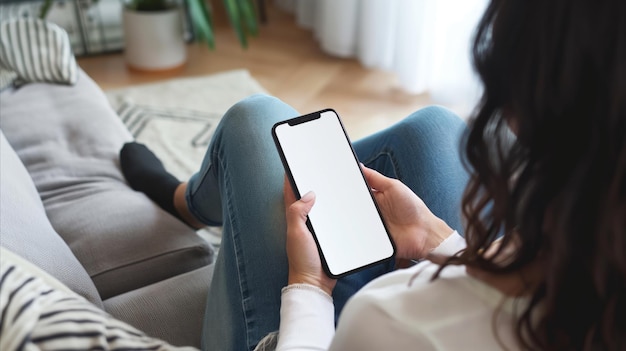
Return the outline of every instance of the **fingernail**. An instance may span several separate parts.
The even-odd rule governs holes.
[[[310,191],[303,195],[300,200],[304,202],[309,202],[314,199],[315,195],[314,192]]]

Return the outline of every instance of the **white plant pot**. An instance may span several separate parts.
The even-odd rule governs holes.
[[[140,12],[124,8],[123,12],[124,48],[124,54],[126,62],[131,68],[148,71],[173,69],[183,65],[187,56],[181,7],[157,12]]]

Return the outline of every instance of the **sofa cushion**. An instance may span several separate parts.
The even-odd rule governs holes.
[[[81,295],[98,306],[102,307],[102,302],[94,284],[85,270],[59,235],[55,232],[47,218],[43,205],[32,181],[27,171],[5,138],[4,134],[0,131],[0,245],[36,265],[59,280],[75,292]]]
[[[212,280],[214,265],[209,265],[187,273],[108,299],[104,301],[105,310],[115,317],[132,325],[149,335],[165,340],[174,345],[185,345],[201,347],[203,324],[208,288]],[[154,306],[160,306],[155,310]]]
[[[133,139],[115,113],[100,88],[81,69],[76,85],[70,86],[40,83],[33,83],[16,90],[3,93],[0,100],[0,127],[28,170],[39,192],[49,219],[55,229],[63,238],[90,275],[103,299],[123,293],[212,263],[212,249],[196,232],[157,206],[143,194],[132,190],[127,184],[119,168],[119,152],[124,142]]]

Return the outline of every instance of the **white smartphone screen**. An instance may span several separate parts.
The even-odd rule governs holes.
[[[322,259],[323,265],[329,276],[338,277],[391,258],[395,252],[395,247],[389,235],[369,187],[366,182],[348,137],[337,113],[329,109],[277,123],[274,127],[272,133],[288,176],[295,189],[298,198],[310,191],[316,193],[316,201],[309,215],[309,228],[315,237]]]

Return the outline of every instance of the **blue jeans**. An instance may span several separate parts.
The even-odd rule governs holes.
[[[265,334],[278,330],[281,289],[287,284],[288,265],[285,249],[286,224],[282,190],[284,177],[284,170],[271,136],[271,128],[276,122],[300,115],[297,111],[275,98],[263,95],[254,95],[236,104],[226,112],[215,133],[199,172],[192,176],[189,182],[186,195],[190,210],[198,219],[209,225],[223,225],[223,236],[207,301],[202,345],[204,350],[251,350]],[[468,178],[459,158],[459,139],[465,128],[464,122],[451,112],[441,107],[428,107],[413,114],[390,128],[353,143],[360,162],[390,177],[398,178],[420,196],[433,212],[457,230],[461,231],[460,199]],[[337,317],[347,300],[367,282],[393,269],[393,264],[376,266],[339,280],[333,294]]]

